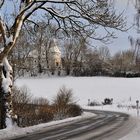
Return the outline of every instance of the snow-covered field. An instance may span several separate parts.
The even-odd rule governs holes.
[[[114,100],[114,104],[109,106],[107,106],[91,107],[94,109],[108,110],[115,111],[123,112],[131,114],[132,116],[136,118],[136,122],[137,124],[134,130],[126,136],[119,140],[139,140],[140,138],[140,118],[137,114],[137,110],[136,109],[126,108],[118,108],[115,106],[119,103],[120,104],[127,105],[136,104],[136,100],[140,100],[140,78],[134,78],[128,79],[124,78],[120,78],[98,77],[53,77],[50,78],[37,78],[33,79],[31,78],[23,79],[19,79],[16,81],[16,85],[20,87],[23,86],[27,86],[30,90],[33,95],[37,97],[45,97],[49,99],[50,101],[56,95],[58,90],[64,85],[68,88],[74,89],[73,90],[74,95],[76,101],[85,108],[87,109],[91,109],[92,108],[86,106],[89,98],[91,101],[96,100],[102,102],[104,98],[108,97],[109,98],[113,98]],[[94,116],[95,115],[91,113],[87,113],[77,117],[73,118],[69,118],[64,120],[49,122],[51,123],[42,124],[30,127],[24,128],[13,127],[8,129],[2,130],[0,130],[0,140],[4,140],[6,138],[10,138],[14,136],[23,135],[31,133],[37,131],[41,131],[42,129],[46,129],[49,127],[55,127],[59,125],[65,125],[70,122],[79,119],[81,119]]]
[[[94,101],[95,100],[101,102],[107,97],[108,98],[113,98],[114,105],[110,106],[102,106],[94,108],[92,109],[98,109],[115,111],[124,112],[128,113],[135,117],[136,117],[137,125],[133,131],[129,134],[120,140],[139,140],[140,138],[140,118],[137,114],[137,110],[135,109],[123,108],[117,108],[116,106],[117,104],[128,105],[136,105],[136,100],[140,100],[140,78],[120,78],[100,77],[52,77],[50,78],[37,78],[33,79],[31,78],[23,79],[19,79],[16,81],[16,85],[20,86],[19,87],[23,86],[27,86],[31,91],[31,92],[34,96],[41,97],[45,97],[49,99],[51,101],[52,99],[57,93],[59,89],[60,88],[65,85],[68,89],[69,88],[73,89],[74,96],[76,101],[81,105],[85,107],[88,103],[88,99],[90,99],[90,101]]]
[[[31,93],[35,96],[40,97],[45,97],[49,99],[51,101],[52,99],[57,93],[59,89],[60,88],[65,85],[68,89],[69,88],[73,89],[74,96],[76,101],[80,104],[83,105],[87,105],[89,98],[91,101],[96,100],[102,102],[104,98],[113,98],[113,99],[115,103],[119,102],[120,103],[127,102],[131,99],[131,103],[135,104],[136,100],[140,100],[140,78],[120,78],[100,77],[56,77],[50,78],[39,78],[31,79],[33,78],[23,79],[19,79],[16,81],[16,85],[20,86],[19,87],[23,86],[27,86],[31,91]]]

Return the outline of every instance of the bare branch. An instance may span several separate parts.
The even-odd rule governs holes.
[[[0,8],[3,6],[4,2],[4,0],[0,0]]]

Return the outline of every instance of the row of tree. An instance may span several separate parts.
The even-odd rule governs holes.
[[[12,95],[13,77],[12,68],[9,64],[7,58],[14,49],[18,39],[23,30],[21,30],[27,28],[27,31],[37,30],[38,24],[37,24],[41,19],[45,19],[45,22],[48,27],[54,25],[57,35],[62,32],[64,36],[68,35],[72,32],[79,36],[90,37],[94,39],[103,41],[107,41],[109,37],[113,37],[113,31],[108,28],[124,31],[125,29],[125,22],[123,18],[122,14],[117,14],[113,4],[114,1],[110,0],[78,0],[80,1],[74,0],[55,0],[51,1],[45,0],[23,0],[19,1],[15,0],[1,0],[0,3],[0,45],[2,46],[0,50],[0,128],[3,128],[11,126],[6,122],[11,122],[11,124],[14,124],[17,117],[13,112],[12,101],[11,102]],[[25,46],[27,52],[29,51],[31,46],[30,47],[31,38],[34,44],[34,39],[31,34],[29,39],[25,40],[24,45],[28,42],[28,46]],[[35,42],[34,46],[40,46],[40,40],[44,38],[40,37],[37,45]],[[100,29],[104,31],[105,34],[100,36]],[[24,61],[24,55],[25,50],[23,50],[22,55],[23,63]],[[17,63],[18,59],[14,58],[13,62]],[[16,56],[19,57],[19,53],[15,53]],[[32,23],[32,26],[27,26]],[[21,63],[20,67],[24,65]],[[34,28],[29,29],[33,26]],[[23,39],[21,36],[21,40]],[[17,49],[21,49],[20,47]]]
[[[111,57],[110,51],[107,46],[99,47],[93,47],[91,46],[93,42],[87,38],[80,37],[72,32],[69,38],[65,37],[61,38],[62,33],[60,33],[59,36],[54,35],[56,30],[54,26],[50,26],[48,27],[44,21],[38,23],[39,27],[38,27],[36,32],[34,32],[32,26],[29,27],[30,31],[30,34],[23,30],[22,31],[19,38],[16,46],[10,56],[11,64],[13,65],[14,73],[16,77],[28,75],[31,76],[35,76],[41,73],[46,74],[54,74],[55,72],[60,75],[86,76],[104,75],[111,76],[127,76],[129,77],[140,76],[140,41],[134,39],[130,37],[129,39],[130,41],[131,49],[124,51],[118,52]],[[61,52],[62,67],[59,69],[49,69],[47,66],[49,51],[49,45],[50,38],[57,38],[57,43]],[[35,60],[31,59],[38,62],[36,64],[29,61],[29,54],[34,50],[38,52]],[[43,62],[42,59],[46,59]]]

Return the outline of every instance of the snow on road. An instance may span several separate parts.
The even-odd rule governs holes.
[[[99,110],[112,111],[121,112],[129,114],[133,117],[133,121],[136,121],[132,124],[129,124],[134,126],[127,126],[126,130],[127,129],[130,127],[134,128],[133,129],[131,132],[122,138],[118,140],[140,140],[140,117],[139,110],[130,108],[124,108],[126,107],[122,108],[118,108],[116,105],[116,104],[112,105],[98,106],[95,107],[85,106],[82,107],[85,109],[93,110],[91,109]]]
[[[18,79],[15,84],[21,87],[22,86],[27,86],[31,91],[31,92],[34,96],[41,97],[45,97],[49,99],[50,100],[56,95],[58,90],[64,85],[68,88],[69,88],[73,89],[74,95],[79,104],[84,105],[88,104],[88,100],[89,98],[92,102],[94,100],[103,101],[103,99],[107,97],[112,98],[114,99],[115,105],[109,106],[102,106],[94,108],[95,109],[109,110],[116,111],[125,112],[130,114],[134,116],[137,116],[136,108],[135,110],[134,110],[123,108],[116,108],[116,104],[127,104],[135,104],[136,100],[140,99],[140,88],[139,84],[140,82],[140,78],[134,78],[128,79],[124,78],[120,78],[98,77],[56,77],[54,78],[36,78]],[[68,122],[73,121],[76,119],[80,119],[86,117],[90,117],[94,114],[84,114],[83,116],[74,118],[70,118],[65,120],[58,121],[47,123],[25,128],[20,128],[16,127],[3,130],[0,130],[0,140],[7,138],[14,137],[12,136],[24,135],[28,133],[31,133],[35,131],[39,131],[44,128],[51,126]],[[129,134],[120,140],[139,140],[140,138],[140,118],[138,117],[137,118],[137,125],[135,129]],[[130,100],[131,97],[131,102]]]
[[[133,131],[129,134],[120,140],[139,140],[140,138],[140,117],[139,117],[136,109],[122,108],[118,108],[115,106],[119,104],[126,105],[134,105],[136,104],[136,100],[140,100],[140,85],[139,87],[140,82],[140,78],[120,78],[100,77],[55,77],[51,78],[40,78],[42,79],[37,78],[33,79],[33,78],[24,79],[20,79],[15,82],[19,86],[28,86],[34,96],[40,97],[45,97],[49,99],[50,100],[56,95],[58,90],[64,85],[68,88],[74,89],[73,90],[74,96],[80,105],[87,105],[89,98],[91,101],[96,100],[102,102],[104,98],[108,97],[109,98],[113,98],[114,104],[115,105],[109,106],[102,106],[94,108],[95,109],[109,110],[123,112],[131,114],[132,116],[136,118],[136,121],[137,125]]]
[[[41,124],[28,127],[22,128],[16,127],[18,126],[13,126],[13,127],[1,130],[0,131],[0,140],[4,140],[9,139],[16,137],[23,136],[31,133],[38,132],[44,130],[45,130],[59,126],[66,125],[69,123],[79,120],[88,118],[96,116],[95,114],[88,112],[84,112],[81,116],[73,117],[62,120],[53,121],[48,123],[45,123]]]
[[[138,118],[137,122],[137,126],[136,127],[132,132],[120,139],[121,140],[139,140],[140,138],[140,118]]]

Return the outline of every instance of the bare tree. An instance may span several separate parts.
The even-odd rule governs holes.
[[[68,89],[64,86],[61,88],[60,88],[56,97],[54,97],[53,101],[53,105],[55,109],[56,113],[54,116],[55,119],[61,119],[65,117],[66,117],[67,112],[68,108],[67,106],[73,103],[74,103],[73,94],[72,89]]]
[[[110,54],[109,48],[107,46],[103,46],[99,48],[98,52],[101,60],[106,61],[110,58],[111,55]]]
[[[132,55],[134,62],[132,63],[135,63],[139,68],[140,62],[140,38],[138,37],[139,38],[134,38],[131,36],[128,37],[128,38],[132,47],[132,49],[133,55]],[[137,13],[136,14],[134,20],[134,25],[136,25],[138,34],[140,31],[140,0],[135,0],[135,8]]]
[[[137,11],[135,18],[135,23],[137,27],[138,33],[140,30],[140,0],[135,0],[135,7]]]
[[[111,61],[113,72],[114,74],[115,72],[124,73],[129,72],[133,70],[134,69],[133,56],[133,52],[132,50],[129,50],[125,51],[119,52],[115,54]]]
[[[76,75],[78,74],[80,75],[81,68],[84,57],[84,53],[86,53],[86,49],[87,49],[86,43],[88,42],[86,38],[79,37],[73,36],[75,37],[72,37],[68,39],[64,42],[63,55],[63,66],[65,70],[67,75],[71,74],[74,75],[72,74]]]
[[[12,51],[16,43],[23,25],[27,25],[28,22],[33,23],[35,30],[37,26],[36,21],[37,19],[31,15],[37,11],[41,12],[47,15],[47,19],[46,21],[48,25],[54,23],[57,27],[57,31],[62,30],[68,34],[71,29],[79,35],[88,36],[95,35],[91,37],[102,41],[111,36],[114,35],[108,31],[108,28],[114,28],[120,30],[124,29],[124,23],[121,15],[116,15],[116,14],[111,7],[111,4],[109,4],[108,0],[99,0],[101,1],[95,0],[20,0],[22,1],[13,0],[14,5],[16,10],[14,18],[11,18],[11,21],[8,22],[7,23],[2,14],[5,7],[11,8],[10,0],[4,1],[6,0],[1,0],[0,3],[1,14],[0,17],[0,39],[3,46],[0,53],[0,97],[1,103],[0,108],[1,106],[0,121],[0,128],[4,128],[9,126],[9,122],[13,125],[16,115],[12,111],[11,92],[12,84],[13,86],[12,79],[12,69],[8,62],[7,58],[8,54]],[[103,37],[97,36],[95,30],[100,27],[101,27],[107,31],[107,35]],[[6,15],[10,17],[12,8]]]

